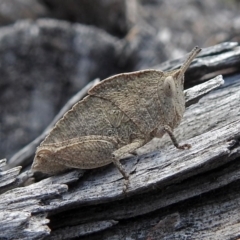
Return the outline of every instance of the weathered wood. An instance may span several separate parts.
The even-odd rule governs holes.
[[[0,239],[42,239],[48,235],[49,235],[50,231],[49,227],[46,225],[50,222],[46,218],[48,214],[34,214],[40,212],[48,212],[48,209],[51,209],[51,200],[54,198],[60,198],[62,194],[68,190],[68,186],[64,184],[69,184],[77,180],[81,176],[81,172],[77,171],[73,171],[63,176],[56,176],[49,178],[37,183],[30,185],[26,187],[16,188],[4,193],[0,195]]]
[[[0,195],[0,224],[0,238],[13,239],[18,234],[24,239],[44,239],[72,239],[80,236],[84,239],[183,239],[236,239],[240,237],[239,232],[240,213],[239,206],[240,193],[239,189],[240,175],[240,165],[239,161],[240,153],[240,76],[226,78],[225,83],[222,87],[207,94],[211,89],[215,88],[224,82],[220,76],[212,80],[186,90],[187,108],[184,118],[180,126],[176,129],[175,134],[180,141],[192,144],[191,150],[179,151],[170,144],[169,136],[165,136],[159,140],[154,139],[151,143],[138,151],[139,155],[122,160],[124,167],[130,174],[130,184],[127,195],[122,194],[123,179],[115,167],[111,165],[101,168],[87,171],[83,174],[79,169],[57,176],[51,177],[25,187],[13,189]],[[29,175],[26,173],[20,177],[22,184]],[[233,51],[230,43],[226,47],[226,52]],[[9,229],[13,229],[15,235],[11,235]],[[218,49],[220,56],[224,50]],[[47,219],[51,219],[49,225]]]
[[[0,159],[0,194],[12,188],[17,186],[17,178],[20,172],[21,168],[20,166],[7,170],[8,171],[3,171],[4,166],[5,168],[6,163],[6,159],[2,159],[1,161]]]
[[[31,214],[27,212],[23,211],[13,211],[11,210],[9,211],[4,210],[0,212],[0,239],[21,239],[25,240],[32,239],[42,239],[50,233],[50,230],[47,225],[50,222],[43,216],[39,215],[35,217],[36,216],[31,216]]]
[[[223,239],[239,239],[240,235],[239,231],[240,227],[239,218],[240,211],[239,208],[240,194],[239,181],[231,184],[226,188],[221,188],[210,193],[205,194],[198,198],[189,199],[188,201],[182,202],[169,208],[164,208],[138,218],[131,219],[126,224],[126,220],[122,222],[120,220],[118,225],[100,234],[95,234],[91,235],[91,238],[86,237],[80,239],[102,240],[133,239],[142,239],[153,240],[164,239],[168,240],[177,239],[195,239],[199,240],[206,239],[216,240]],[[146,204],[151,204],[151,199]]]
[[[62,239],[70,239],[78,237],[83,236],[104,230],[113,226],[117,224],[118,222],[113,220],[109,220],[107,221],[99,221],[88,223],[84,223],[80,225],[65,228],[61,228],[56,231],[50,236],[49,236],[45,239],[57,240]]]
[[[218,76],[210,80],[203,84],[197,85],[187,90],[185,90],[185,95],[186,107],[188,107],[198,102],[203,96],[207,94],[211,91],[220,86],[224,84],[224,80],[223,80],[221,75]]]

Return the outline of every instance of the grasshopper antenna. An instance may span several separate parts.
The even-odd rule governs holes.
[[[197,46],[193,48],[188,57],[181,67],[180,69],[180,73],[178,77],[178,79],[182,79],[183,76],[186,71],[190,65],[193,60],[198,54],[202,49]]]

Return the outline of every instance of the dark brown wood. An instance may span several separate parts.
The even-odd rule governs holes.
[[[31,174],[27,172],[17,175],[21,168],[17,167],[6,171],[0,171],[0,219],[0,238],[13,239],[19,236],[23,239],[72,239],[81,236],[81,239],[206,239],[236,239],[240,237],[239,229],[240,215],[239,205],[240,197],[240,143],[240,75],[225,78],[225,84],[218,89],[212,90],[224,83],[221,76],[186,90],[187,109],[182,122],[175,132],[177,139],[182,143],[188,143],[192,145],[191,150],[178,150],[173,147],[168,136],[153,141],[139,150],[137,155],[121,161],[126,169],[130,174],[130,186],[126,195],[121,192],[124,182],[122,177],[115,167],[111,165],[106,167],[87,171],[74,170],[64,174],[44,179],[36,183],[31,183]],[[213,50],[208,49],[197,61],[199,62],[208,55],[216,54],[216,59],[220,59],[224,52],[231,52],[232,57],[239,52],[234,44],[225,44],[225,51],[224,45]],[[5,161],[1,161],[2,168]]]

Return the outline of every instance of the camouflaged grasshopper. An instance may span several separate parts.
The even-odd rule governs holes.
[[[160,138],[167,132],[175,146],[179,149],[190,149],[190,144],[179,145],[173,133],[173,129],[178,126],[183,116],[185,110],[184,87],[184,73],[201,49],[196,46],[191,52],[189,56],[180,69],[166,72],[155,70],[148,70],[119,74],[104,80],[89,90],[89,95],[74,105],[57,123],[49,134],[37,149],[32,168],[33,171],[39,171],[50,174],[55,174],[70,168],[91,169],[100,167],[109,164],[113,162],[127,181],[129,176],[125,171],[120,162],[120,159],[144,145],[155,137]]]

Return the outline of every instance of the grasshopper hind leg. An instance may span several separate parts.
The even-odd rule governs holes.
[[[133,153],[135,150],[139,148],[145,144],[145,140],[141,139],[137,141],[135,141],[129,144],[124,146],[113,152],[112,156],[112,160],[114,164],[118,169],[123,176],[125,180],[123,190],[124,193],[126,193],[130,182],[129,179],[129,175],[124,169],[121,163],[120,164],[120,159],[125,155],[129,153]]]

